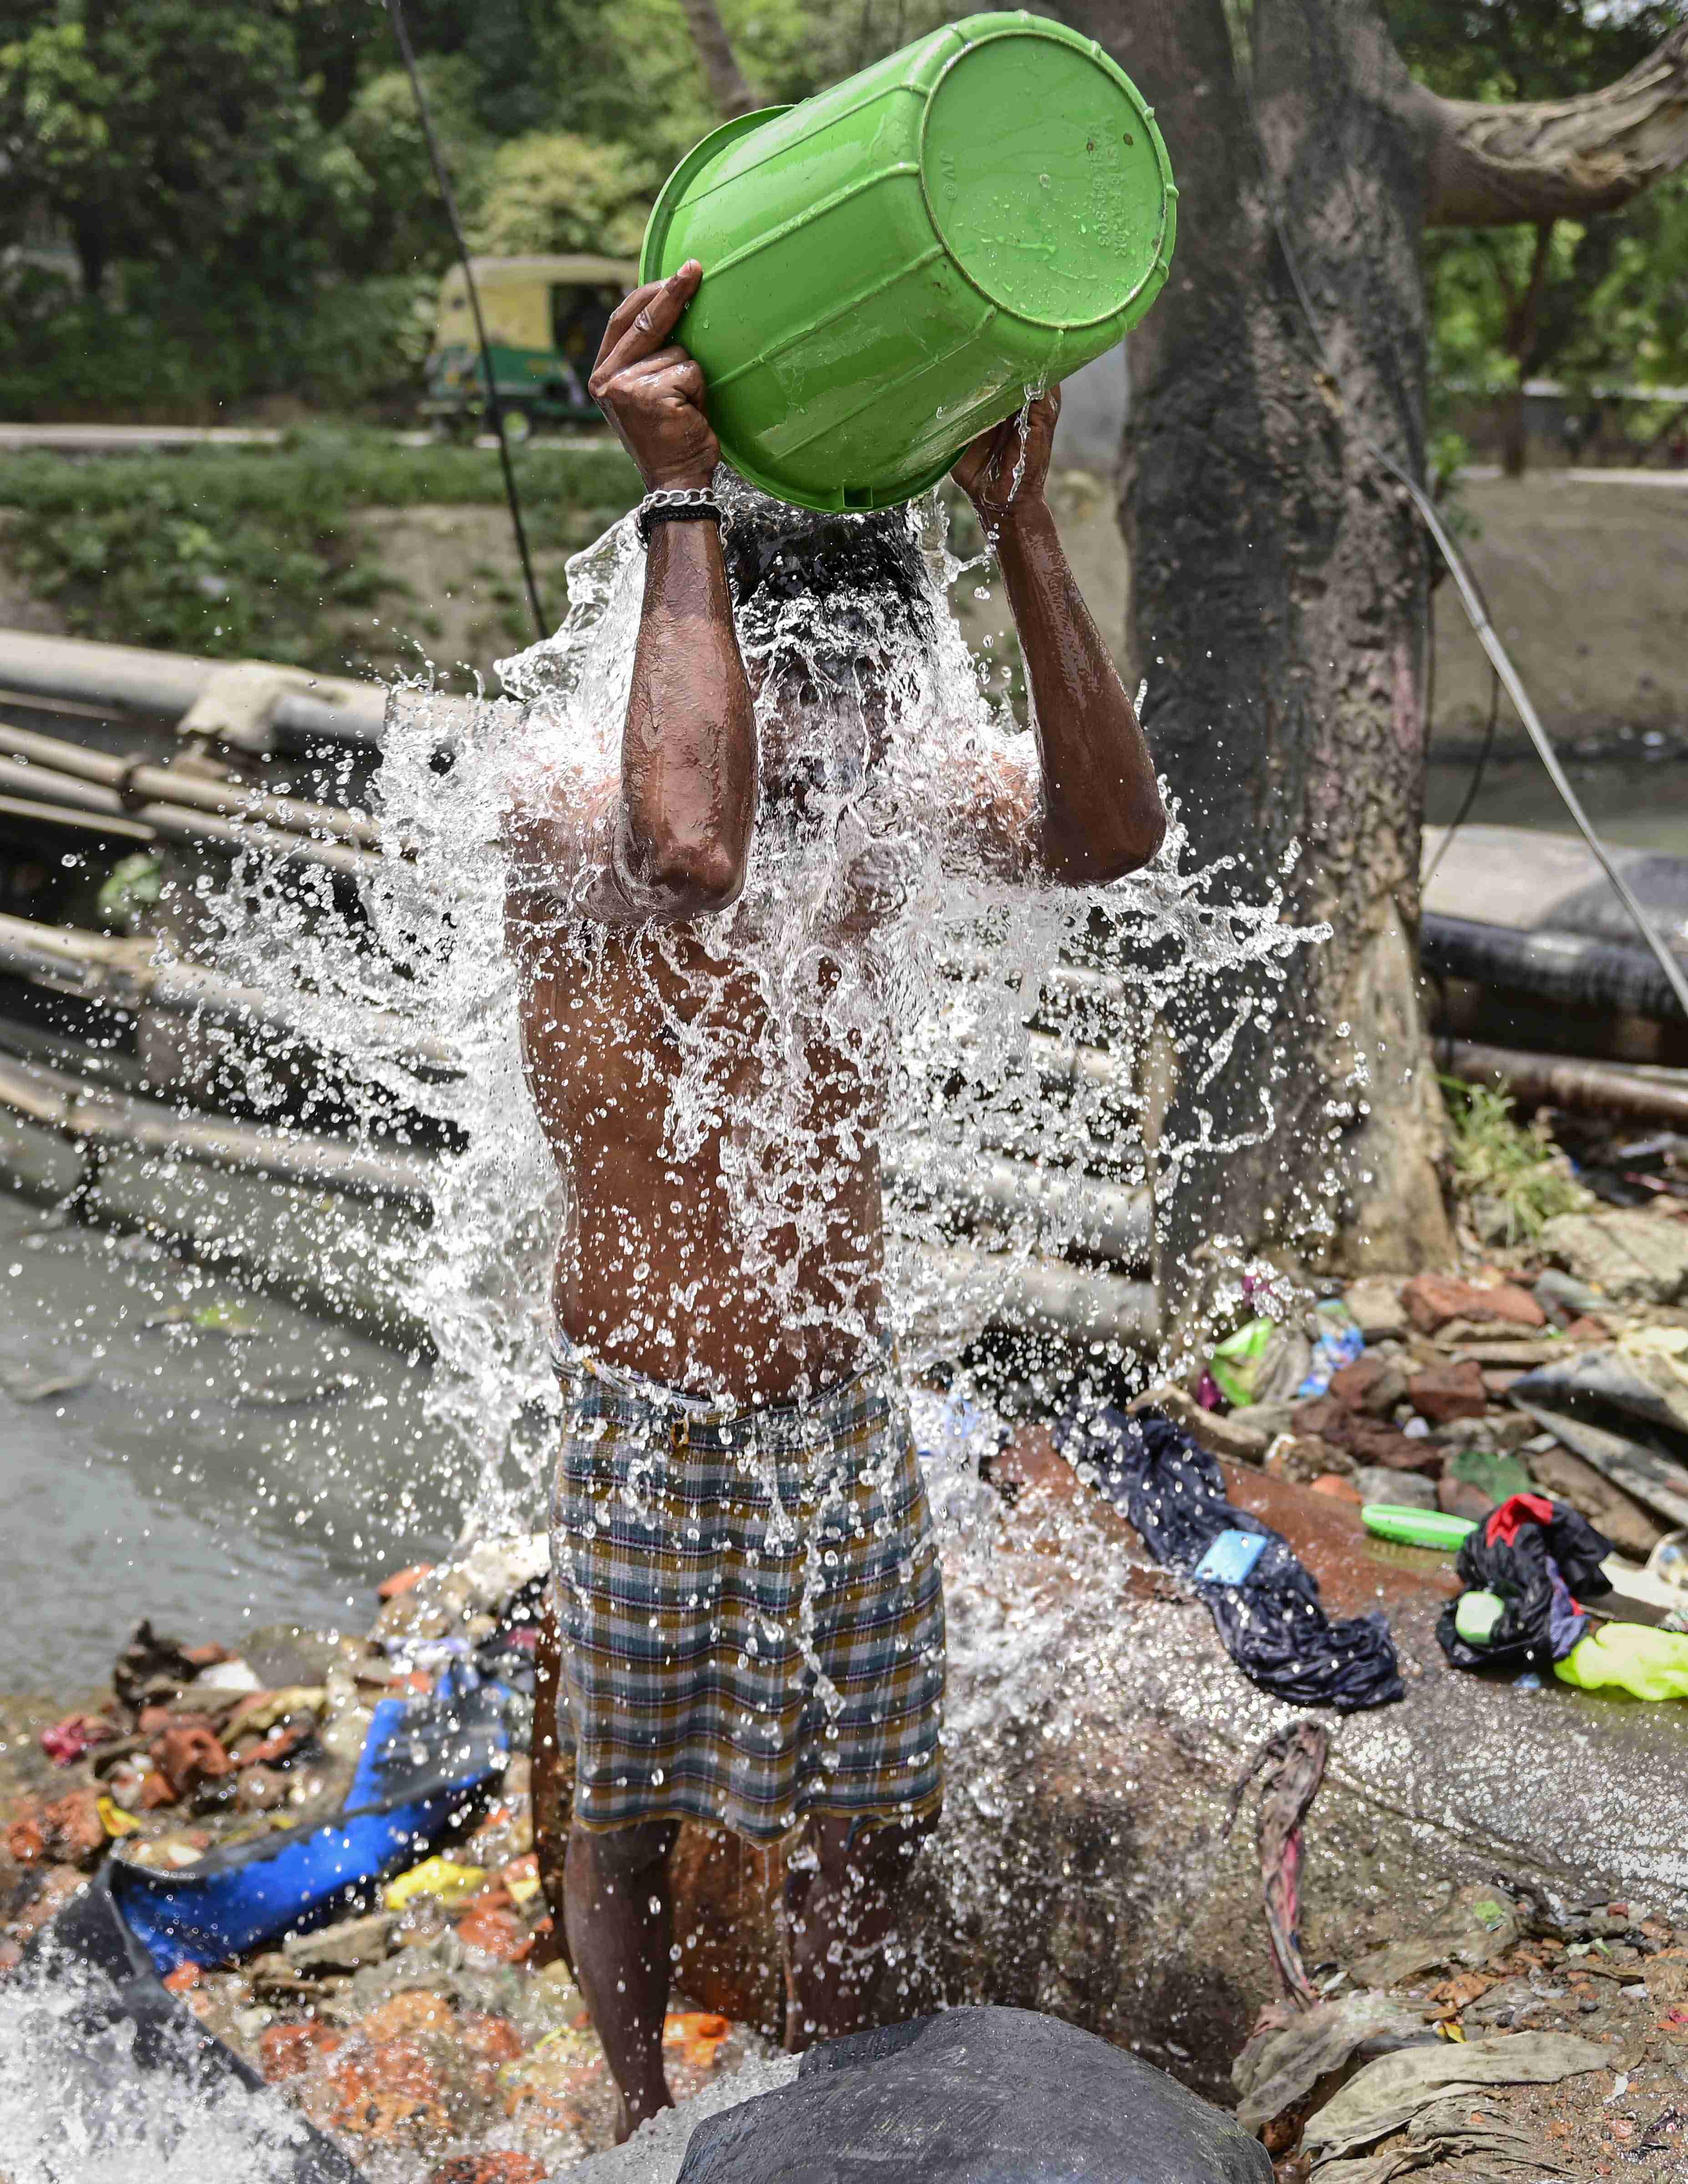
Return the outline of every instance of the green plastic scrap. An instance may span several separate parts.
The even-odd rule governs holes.
[[[1255,1380],[1267,1346],[1277,1329],[1277,1322],[1261,1317],[1249,1321],[1214,1348],[1208,1368],[1221,1393],[1234,1407],[1243,1407],[1253,1402]]]
[[[1585,1637],[1554,1668],[1557,1678],[1584,1691],[1615,1685],[1645,1701],[1688,1698],[1688,1635],[1676,1634],[1640,1624],[1611,1622]]]

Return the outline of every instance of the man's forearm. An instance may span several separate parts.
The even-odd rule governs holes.
[[[618,883],[633,915],[682,917],[725,906],[741,887],[755,811],[757,759],[753,705],[736,638],[718,532],[712,521],[657,524],[648,552],[642,616],[623,744],[621,794],[612,854]]]
[[[1042,859],[1054,878],[1076,884],[1100,883],[1137,868],[1156,854],[1166,822],[1149,750],[1111,657],[1076,587],[1047,504],[1041,498],[1014,507],[1003,521],[995,543],[1024,656],[1032,700],[1043,783]]]

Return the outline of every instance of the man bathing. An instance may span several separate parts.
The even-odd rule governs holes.
[[[779,1035],[758,953],[781,940],[777,891],[752,931],[740,906],[753,841],[791,838],[886,777],[896,664],[932,642],[919,549],[907,515],[818,516],[740,492],[723,511],[705,500],[718,459],[701,369],[670,337],[701,276],[696,263],[627,298],[607,327],[590,385],[653,493],[693,496],[679,516],[646,501],[644,601],[618,766],[588,784],[537,784],[510,815],[508,923],[532,1094],[571,1191],[553,1289],[565,1427],[551,1518],[563,1695],[558,1739],[544,1736],[555,1680],[543,1676],[536,1754],[573,1742],[573,1804],[561,1879],[536,1764],[541,1870],[623,2099],[624,2132],[669,2101],[661,2051],[674,1943],[667,1858],[682,1817],[698,1817],[763,1846],[806,1838],[787,1880],[788,2046],[864,2023],[909,1860],[942,1802],[942,1601],[936,1544],[885,1322],[878,1132],[885,1045],[859,1006],[828,1012],[886,898],[869,849],[808,938],[812,1006],[800,1037]],[[993,541],[1021,643],[1035,713],[1038,767],[950,782],[943,827],[998,877],[1082,886],[1111,882],[1154,855],[1165,827],[1150,760],[1131,705],[1069,571],[1044,495],[1058,393],[970,444],[953,471]],[[747,1134],[738,1118],[763,1108],[780,1128]]]

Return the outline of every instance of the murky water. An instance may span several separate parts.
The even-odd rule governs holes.
[[[1688,856],[1688,761],[1674,755],[1602,759],[1597,762],[1568,766],[1576,791],[1597,832],[1615,845]],[[1490,761],[1469,817],[1473,823],[1497,824],[1561,833],[1573,832],[1573,823],[1540,763],[1534,757]],[[1431,825],[1447,825],[1462,806],[1473,771],[1470,763],[1436,762],[1428,768],[1426,818]]]
[[[5,1613],[0,1690],[75,1695],[107,1683],[114,1655],[143,1613],[173,1633],[231,1642],[243,1629],[278,1620],[366,1624],[372,1576],[393,1561],[434,1552],[455,1530],[455,1513],[429,1481],[424,1371],[357,1335],[189,1266],[144,1240],[67,1225],[41,1209],[0,1200],[0,1506],[6,1513],[0,1576]],[[414,1515],[395,1529],[390,1513],[408,1487],[420,1490]]]

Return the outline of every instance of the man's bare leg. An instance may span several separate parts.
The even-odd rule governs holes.
[[[674,1906],[666,1861],[677,1832],[674,1822],[660,1821],[600,1831],[572,1829],[565,1862],[566,1925],[573,1967],[623,2100],[618,2139],[624,2139],[648,2116],[674,2103],[662,2069],[662,2039],[669,1990]]]
[[[883,1946],[892,1930],[913,1858],[933,1822],[885,1822],[859,1827],[853,1847],[849,1844],[850,1820],[843,1816],[822,1816],[810,1822],[815,1864],[789,1870],[786,1886],[788,1946],[785,2049],[795,2053],[817,2041],[856,2031],[869,2023],[869,2010],[883,1965]]]
[[[535,1853],[542,1889],[551,1919],[551,1930],[529,1959],[534,1970],[553,1962],[562,1962],[573,1975],[567,1937],[564,1871],[572,1796],[572,1770],[564,1770],[560,1747],[558,1710],[561,1675],[561,1640],[554,1607],[548,1601],[539,1621],[535,1662],[536,1687],[530,1752],[532,1810]]]

